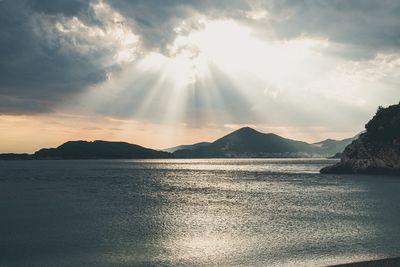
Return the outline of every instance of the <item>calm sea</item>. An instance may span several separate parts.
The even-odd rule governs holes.
[[[317,266],[400,255],[400,177],[321,175],[317,171],[335,160],[284,159],[258,159],[219,160],[142,160],[88,161],[0,161],[0,266]]]

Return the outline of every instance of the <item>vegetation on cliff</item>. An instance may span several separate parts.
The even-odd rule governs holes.
[[[321,173],[346,173],[387,174],[400,175],[400,103],[386,108],[379,107],[375,115],[365,126],[366,132],[360,135],[359,138],[346,147],[342,154],[341,161],[335,165],[321,169]]]

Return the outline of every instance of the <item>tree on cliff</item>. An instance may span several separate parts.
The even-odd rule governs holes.
[[[321,173],[367,173],[400,175],[400,103],[384,108],[380,106],[374,116],[365,126],[366,132],[360,135],[359,138],[346,147],[342,154],[341,161],[335,165],[326,167],[321,169]]]

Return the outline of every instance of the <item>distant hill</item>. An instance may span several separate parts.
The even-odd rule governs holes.
[[[182,145],[174,147],[163,149],[161,151],[172,153],[178,150],[185,150],[183,149],[189,150],[193,150],[200,147],[206,146],[210,144],[210,142],[201,142],[199,143],[198,143],[190,145]]]
[[[160,158],[170,158],[174,156],[169,153],[146,148],[136,145],[123,142],[118,142],[96,141],[92,142],[82,141],[69,141],[56,148],[42,149],[33,154],[33,159],[137,159]]]
[[[340,159],[342,156],[342,152],[339,152],[334,155],[328,158],[335,159]]]
[[[326,139],[326,140],[311,144],[313,145],[318,148],[320,150],[316,149],[317,153],[332,155],[336,155],[335,154],[343,151],[347,145],[349,145],[353,140],[357,139],[358,135],[354,137],[341,140]]]
[[[344,150],[342,149],[354,139],[352,138],[337,141],[330,139],[312,144],[300,141],[284,138],[272,133],[262,133],[253,129],[248,127],[244,127],[229,134],[211,143],[207,142],[203,142],[190,145],[184,145],[166,149],[162,151],[155,150],[143,147],[138,145],[121,142],[95,141],[91,142],[85,141],[70,141],[63,144],[56,148],[41,149],[33,154],[0,154],[0,159],[7,159],[11,160],[22,159],[135,159],[158,158],[171,158],[175,157],[182,158],[254,158],[258,157],[265,158],[270,158],[274,157],[283,158],[308,157],[330,157]]]
[[[208,145],[191,150],[186,149],[178,150],[173,153],[176,157],[190,158],[235,157],[296,157],[310,155],[321,150],[320,148],[305,142],[287,139],[271,133],[265,134],[248,127],[244,127],[225,136]]]

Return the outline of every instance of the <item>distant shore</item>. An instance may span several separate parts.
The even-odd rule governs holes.
[[[330,267],[396,267],[400,266],[400,257],[396,257],[398,258],[392,258],[377,260],[366,261],[360,262],[350,263],[337,265],[333,265]]]

